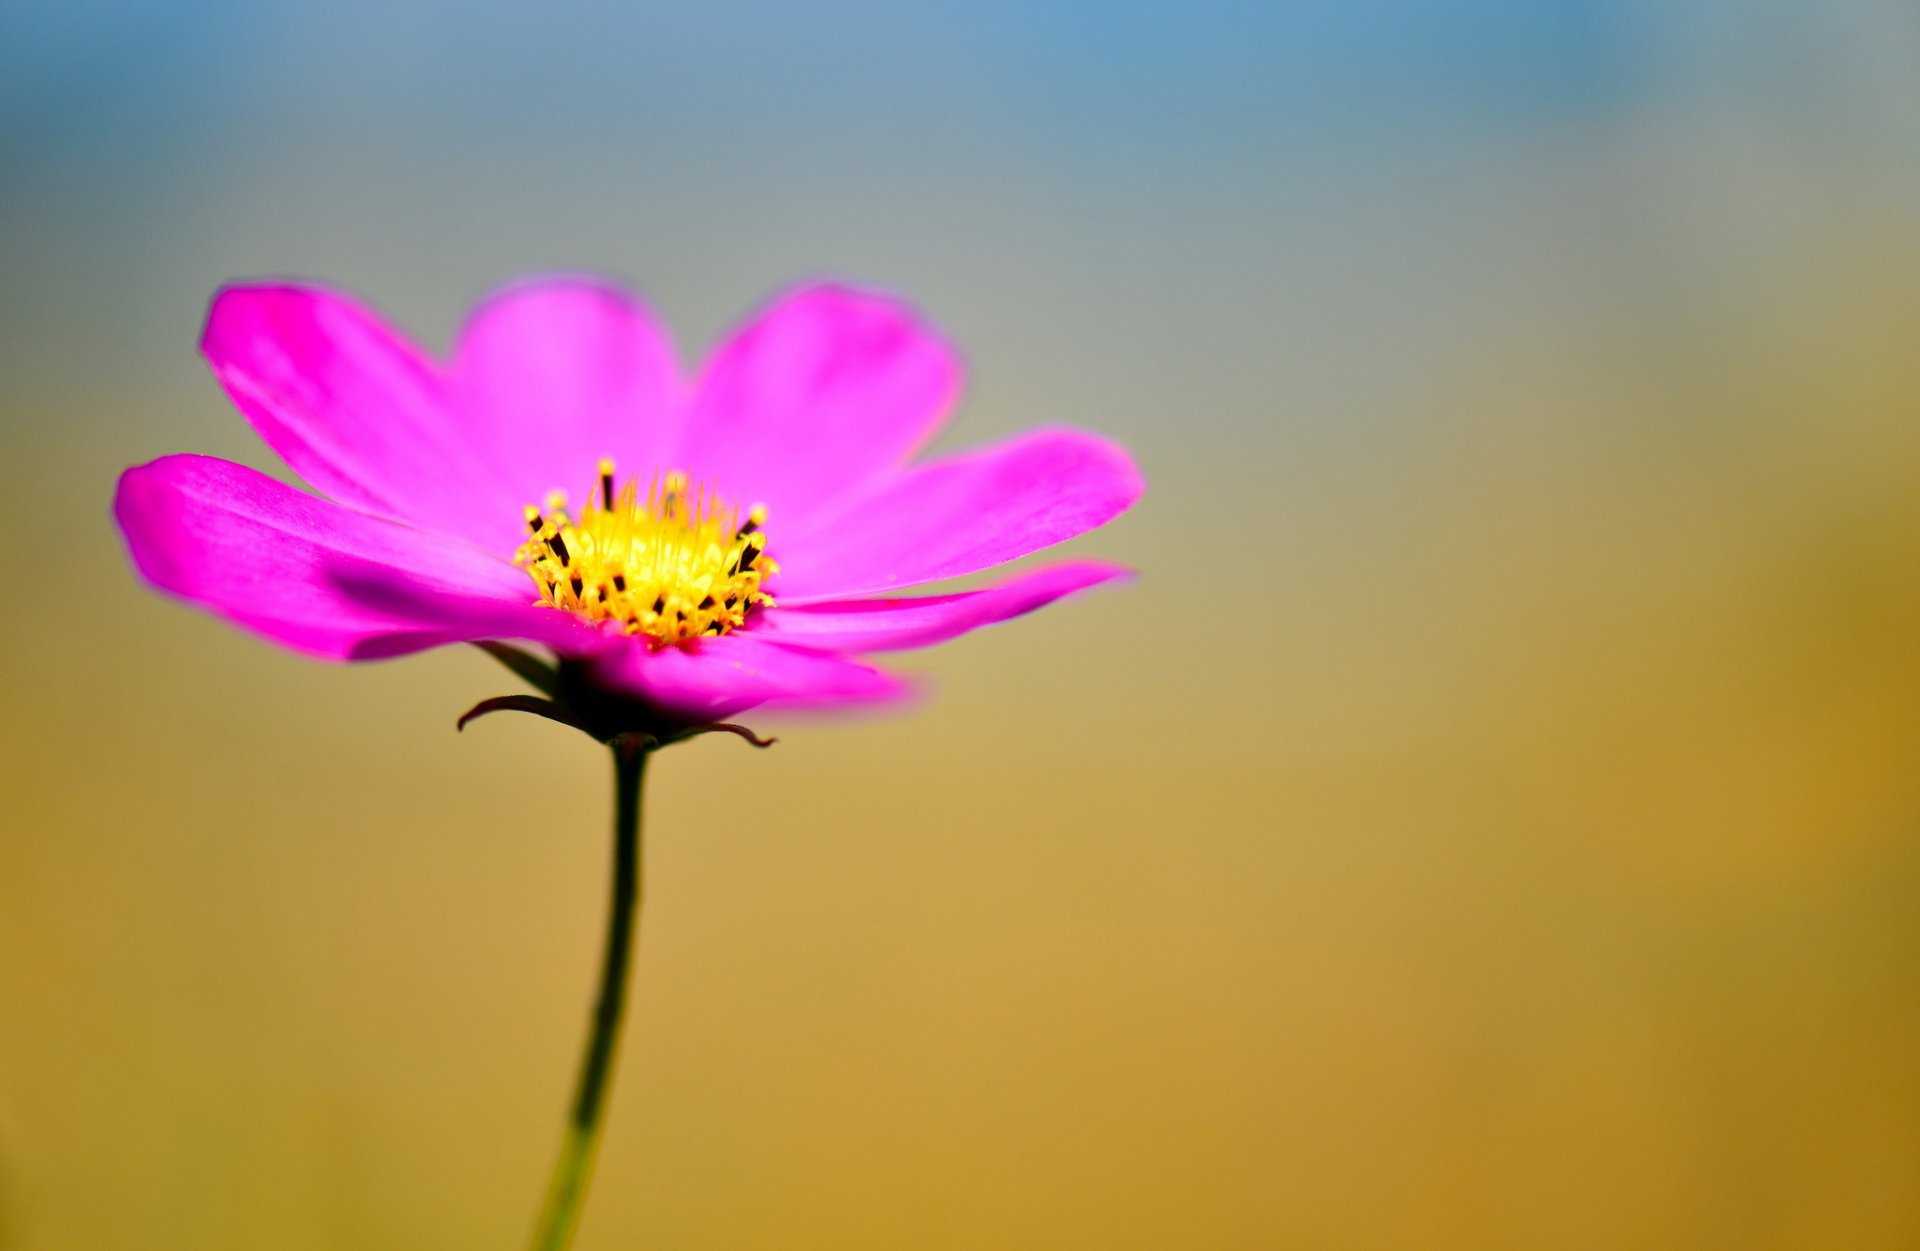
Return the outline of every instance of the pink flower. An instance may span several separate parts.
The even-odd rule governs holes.
[[[981,572],[1083,533],[1124,512],[1143,490],[1137,468],[1117,444],[1084,432],[1047,428],[961,455],[914,461],[956,400],[962,370],[951,347],[895,299],[831,284],[803,287],[778,299],[715,353],[695,379],[683,378],[666,331],[638,298],[600,281],[558,278],[527,282],[490,297],[471,315],[448,362],[424,354],[347,296],[314,286],[268,285],[226,288],[214,300],[201,346],[218,380],[267,443],[325,499],[221,459],[177,454],[125,471],[114,504],[134,562],[149,581],[277,643],[328,660],[383,658],[458,641],[517,640],[548,646],[596,684],[687,722],[719,719],[761,704],[824,706],[882,700],[904,692],[904,680],[852,657],[937,643],[1125,575],[1121,567],[1087,560],[1048,565],[983,589],[895,599],[882,594]]]

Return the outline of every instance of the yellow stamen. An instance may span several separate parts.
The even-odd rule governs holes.
[[[568,515],[564,493],[548,496],[545,510],[529,506],[524,514],[530,536],[516,552],[515,563],[526,569],[540,588],[539,604],[571,612],[588,620],[617,622],[629,634],[645,634],[663,646],[727,632],[745,623],[749,610],[774,603],[760,588],[778,568],[766,555],[765,508],[756,504],[737,527],[735,509],[702,487],[691,492],[686,474],[673,471],[655,479],[641,502],[635,481],[616,490],[613,463],[602,459],[590,496],[577,521]]]

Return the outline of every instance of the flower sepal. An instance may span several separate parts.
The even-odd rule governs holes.
[[[555,666],[519,649],[499,643],[481,644],[486,652],[538,690],[542,695],[512,694],[482,700],[459,717],[455,728],[462,731],[471,721],[496,712],[519,712],[535,715],[575,729],[624,753],[647,752],[707,733],[730,733],[761,749],[778,742],[735,722],[690,722],[648,702],[610,691],[592,680],[587,664],[564,660]]]

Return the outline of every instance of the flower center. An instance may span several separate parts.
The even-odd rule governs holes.
[[[531,536],[517,551],[514,562],[527,570],[540,588],[540,603],[595,621],[618,622],[628,634],[644,634],[664,645],[727,632],[744,623],[751,608],[774,603],[760,588],[777,567],[765,554],[765,508],[756,504],[738,526],[734,507],[702,488],[690,493],[686,474],[674,471],[654,479],[642,501],[635,480],[615,491],[614,464],[603,459],[593,495],[576,519],[569,514],[563,493],[548,497],[546,511],[530,506],[524,511]]]

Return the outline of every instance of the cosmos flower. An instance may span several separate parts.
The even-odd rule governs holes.
[[[905,681],[856,657],[937,643],[1125,575],[1120,566],[1084,560],[1048,565],[981,589],[897,598],[893,592],[979,573],[1086,532],[1125,511],[1143,490],[1135,464],[1114,442],[1071,429],[1043,429],[959,455],[915,460],[957,399],[962,368],[951,346],[896,299],[839,285],[806,285],[776,300],[685,378],[665,329],[635,296],[602,281],[560,278],[523,282],[481,303],[444,362],[417,348],[348,296],[312,285],[231,286],[214,299],[201,346],[219,382],[265,441],[318,496],[220,458],[174,454],[125,471],[114,506],[136,567],[150,582],[276,643],[325,660],[378,659],[454,642],[519,641],[547,647],[599,687],[688,723],[717,720],[759,705],[818,706],[880,701],[903,693]]]

